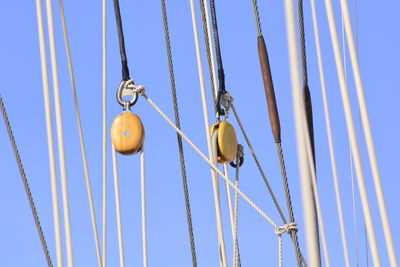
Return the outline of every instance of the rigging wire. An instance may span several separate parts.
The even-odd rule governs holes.
[[[189,235],[189,239],[191,248],[192,262],[193,267],[197,267],[196,251],[191,212],[189,191],[188,186],[184,154],[182,142],[182,137],[177,133],[177,139],[179,152],[181,171],[183,190],[185,200],[185,204],[187,221]],[[171,87],[172,96],[174,108],[175,122],[176,126],[181,130],[178,102],[176,92],[176,88],[174,70],[171,47],[170,37],[168,25],[168,18],[166,5],[165,0],[161,0],[162,14],[164,26],[164,32],[167,51],[168,62]]]
[[[375,266],[380,266],[380,259],[375,236],[375,232],[370,208],[363,175],[363,170],[355,132],[354,124],[349,97],[344,75],[343,63],[341,59],[340,48],[332,4],[330,0],[325,0],[325,3],[329,26],[337,71],[339,79],[342,98],[346,120],[347,127],[350,140],[351,148],[353,154],[358,184],[361,200],[363,210],[367,228],[368,236],[370,242],[373,261]]]
[[[38,213],[37,212],[28,181],[17,146],[7,114],[5,106],[3,102],[2,96],[0,94],[0,108],[2,112],[3,119],[8,133],[9,139],[13,149],[15,158],[16,159],[19,170],[24,187],[29,203],[31,210],[40,239],[42,247],[48,266],[51,267],[53,266],[50,254],[47,245],[46,241],[41,225]]]
[[[36,0],[38,32],[40,52],[41,66],[43,89],[44,103],[48,149],[51,188],[52,196],[52,201],[53,215],[55,238],[56,251],[57,267],[63,267],[63,261],[62,250],[61,231],[59,210],[57,180],[55,162],[54,141],[52,128],[51,108],[50,97],[49,82],[45,41],[45,33],[43,19],[43,13],[41,0]]]
[[[342,205],[340,190],[337,172],[336,158],[334,148],[331,126],[330,116],[326,90],[325,77],[323,66],[320,44],[319,34],[318,23],[315,5],[315,1],[311,0],[311,6],[313,22],[315,39],[319,72],[320,76],[321,87],[324,109],[325,119],[328,139],[331,162],[332,171],[335,190],[336,202],[338,210],[339,223],[341,232],[341,236],[345,263],[347,267],[350,267],[350,263],[349,258],[347,241]]]
[[[61,184],[63,204],[64,218],[65,234],[66,242],[67,262],[69,267],[73,267],[73,251],[71,233],[69,203],[67,179],[67,172],[66,168],[64,144],[63,128],[61,104],[59,86],[58,69],[56,47],[55,38],[54,23],[52,5],[52,0],[46,0],[46,4],[48,27],[50,50],[51,64],[53,81],[54,97],[55,106],[56,122],[58,146],[59,161],[61,176]]]
[[[63,3],[63,1],[59,0],[59,5],[62,24],[65,45],[66,51],[71,84],[73,93],[74,103],[77,125],[79,136],[81,150],[81,154],[83,163],[85,179],[89,204],[92,223],[93,233],[95,242],[98,264],[101,267],[102,265],[102,261],[100,249],[96,219],[95,211],[93,201],[93,197],[90,178],[88,165],[85,146],[81,120],[80,115],[79,105],[76,87],[75,78],[72,61],[72,57],[70,47],[66,21]]]
[[[271,128],[277,148],[278,157],[280,163],[281,175],[285,194],[290,223],[295,223],[294,215],[286,170],[283,154],[281,140],[281,129],[278,110],[275,95],[267,49],[265,43],[261,30],[261,25],[258,8],[258,4],[256,0],[253,0],[253,6],[254,14],[258,36],[257,39],[260,64],[265,91]],[[302,263],[302,259],[296,230],[289,232],[293,242],[298,266],[300,267]]]
[[[122,69],[122,80],[127,82],[130,78],[128,65],[125,46],[124,36],[122,22],[120,10],[119,0],[113,0],[114,8],[114,12],[116,20],[119,44],[121,61]]]
[[[103,177],[102,186],[102,216],[103,214],[102,221],[102,266],[106,267],[107,259],[106,255],[107,253],[107,45],[106,40],[107,34],[107,0],[102,0],[102,179]]]

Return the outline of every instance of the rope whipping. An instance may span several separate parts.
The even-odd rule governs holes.
[[[82,126],[80,115],[80,112],[74,73],[71,53],[67,28],[67,24],[64,10],[63,1],[59,0],[60,13],[61,17],[64,39],[65,46],[67,57],[68,66],[74,102],[75,112],[80,143],[81,153],[84,170],[85,179],[90,211],[93,231],[94,238],[98,263],[98,266],[102,267],[102,261],[100,249],[100,245],[98,235],[95,210],[93,202],[93,197],[87,159]]]
[[[40,221],[31,192],[30,188],[22,162],[12,130],[12,128],[8,118],[5,106],[2,98],[0,94],[0,107],[6,128],[8,133],[9,139],[13,149],[15,158],[16,159],[19,170],[24,187],[30,206],[31,210],[35,223],[38,232],[42,247],[48,266],[51,267],[53,266],[50,254],[47,245],[46,241],[41,225]]]
[[[274,140],[277,146],[277,150],[280,166],[282,181],[284,189],[289,217],[291,223],[295,222],[288,181],[282,148],[281,139],[281,128],[278,109],[275,94],[271,71],[267,49],[264,38],[261,31],[261,25],[257,1],[253,0],[253,8],[257,31],[258,34],[257,39],[258,51],[262,76],[263,80],[266,98],[267,102],[269,119]],[[296,231],[288,231],[292,239],[296,256],[298,267],[302,266],[302,258]]]
[[[114,13],[115,15],[117,28],[119,45],[122,69],[122,80],[127,82],[130,78],[128,65],[125,46],[124,36],[122,22],[120,10],[119,0],[113,0],[114,8]]]
[[[182,181],[185,203],[187,223],[188,227],[189,235],[189,239],[191,248],[192,262],[193,267],[197,267],[196,251],[195,246],[195,242],[193,230],[190,201],[189,191],[188,187],[186,171],[184,154],[182,142],[182,137],[177,133],[177,139],[179,152],[181,171]],[[172,96],[174,108],[175,122],[176,126],[181,129],[179,110],[176,89],[174,70],[172,55],[170,37],[168,23],[168,18],[165,0],[161,0],[162,13],[164,28],[164,32],[167,51],[168,62],[171,87]]]

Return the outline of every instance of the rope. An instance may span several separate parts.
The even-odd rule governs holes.
[[[102,65],[102,105],[102,178],[103,176],[102,186],[103,190],[102,195],[102,215],[103,213],[102,222],[102,263],[103,267],[106,267],[107,241],[107,41],[107,22],[107,0],[102,0]]]
[[[233,266],[237,267],[241,266],[240,261],[239,249],[238,238],[238,194],[239,193],[235,192],[234,200],[235,200],[234,204],[235,210],[233,223],[234,221],[234,262]],[[239,171],[240,167],[239,160],[240,162],[240,157],[238,156],[236,160],[236,166],[235,185],[237,187],[239,187]],[[240,152],[243,153],[243,151]]]
[[[276,223],[269,217],[253,202],[238,188],[225,176],[211,160],[207,158],[207,157],[180,129],[176,127],[176,126],[156,104],[150,99],[144,91],[142,91],[141,94],[148,102],[161,116],[193,149],[199,154],[202,159],[210,165],[211,169],[219,175],[223,179],[228,183],[230,187],[231,187],[251,206],[268,222],[275,228],[277,227]]]
[[[257,0],[252,0],[252,4],[254,13],[255,22],[258,36],[262,36],[262,30],[261,26],[259,13]]]
[[[145,158],[144,145],[141,150],[140,156],[141,174],[141,196],[142,218],[142,236],[143,262],[143,266],[146,267],[148,266],[148,262],[147,243],[147,229],[146,202],[146,185],[145,178],[146,180],[145,171]]]
[[[31,192],[30,188],[24,169],[12,130],[7,114],[1,95],[0,96],[0,107],[7,130],[10,142],[11,143],[18,166],[21,177],[30,206],[31,210],[35,223],[41,242],[42,247],[48,266],[53,266],[50,255],[47,245],[45,237],[41,226],[40,221]]]
[[[311,188],[310,179],[311,173],[309,173],[315,171],[310,169],[308,163],[311,160],[308,156],[306,148],[306,140],[308,137],[304,136],[304,127],[303,122],[305,118],[304,99],[301,94],[300,77],[298,68],[297,47],[295,20],[293,2],[289,0],[285,0],[285,5],[286,23],[288,43],[288,48],[290,63],[290,71],[291,75],[295,118],[296,126],[296,134],[298,150],[298,154],[303,203],[304,214],[305,222],[306,236],[310,265],[314,267],[321,267],[320,258],[318,236],[316,231],[317,227],[315,216],[315,211],[313,198]]]
[[[47,62],[45,42],[44,26],[43,22],[42,5],[41,0],[36,0],[37,15],[39,43],[40,49],[41,67],[43,87],[44,104],[46,123],[47,138],[48,146],[48,150],[50,173],[50,177],[52,197],[53,217],[54,225],[55,239],[57,262],[57,266],[61,267],[63,266],[62,251],[61,233],[59,209],[56,170],[55,164],[54,141],[52,129],[51,107],[50,100],[49,83]]]
[[[68,66],[70,75],[70,79],[73,93],[74,103],[76,117],[80,143],[82,159],[83,163],[88,198],[92,223],[93,233],[95,242],[98,264],[100,267],[102,266],[102,262],[98,235],[96,219],[95,210],[94,208],[92,192],[87,160],[83,134],[82,125],[80,115],[78,98],[76,88],[75,78],[73,68],[72,59],[68,35],[67,26],[63,4],[63,0],[59,0],[60,13],[61,17],[64,39],[67,57]]]
[[[281,267],[283,266],[283,262],[282,243],[282,234],[287,233],[291,234],[293,232],[297,232],[298,228],[297,229],[297,224],[293,222],[292,222],[288,224],[283,225],[285,226],[277,227],[275,230],[275,234],[279,235],[278,236],[278,240],[279,244],[278,246],[279,255],[279,266]]]
[[[372,219],[367,192],[366,191],[360,154],[358,148],[357,139],[355,131],[349,96],[344,75],[343,64],[341,60],[340,48],[338,38],[332,5],[331,1],[325,0],[326,9],[334,53],[337,71],[338,73],[343,104],[345,113],[346,121],[351,147],[353,154],[356,173],[360,195],[362,205],[369,239],[371,246],[372,257],[375,266],[380,266],[380,259],[375,236],[375,232]]]
[[[315,5],[315,1],[312,0],[311,3],[312,14],[316,46],[319,71],[323,101],[325,118],[328,140],[331,163],[334,184],[335,190],[336,202],[338,210],[339,223],[341,232],[341,236],[345,263],[347,267],[350,267],[349,255],[348,250],[344,219],[342,205],[341,196],[338,178],[337,172],[336,159],[334,148],[331,126],[329,108],[326,89],[325,79],[322,58],[320,44],[318,24]]]
[[[255,162],[264,181],[266,185],[270,195],[274,203],[283,222],[286,225],[287,221],[277,200],[268,181],[256,154],[245,130],[236,110],[236,109],[233,103],[231,103],[231,107],[239,126],[247,144]]]
[[[59,88],[59,83],[57,65],[58,67],[57,60],[55,39],[54,24],[52,6],[52,0],[46,0],[47,17],[50,48],[50,52],[53,81],[54,97],[55,107],[57,135],[58,145],[59,163],[61,175],[61,182],[63,205],[65,230],[66,246],[67,262],[69,267],[73,267],[73,253],[72,249],[71,228],[70,223],[69,202],[65,156],[64,144],[63,129],[62,115],[60,95]]]
[[[203,110],[204,121],[207,140],[208,150],[211,159],[213,152],[211,142],[209,122],[207,101],[205,92],[203,72],[198,34],[194,0],[190,0],[191,9],[191,13],[193,29],[195,42],[199,79]],[[217,177],[216,173],[212,171],[212,175],[214,195],[215,207],[217,223],[217,228],[219,239],[220,259],[220,266],[226,267],[227,265],[226,259],[225,244],[223,237],[222,221],[219,204],[219,191],[217,191]]]
[[[213,98],[213,102],[215,110],[216,113],[217,111],[217,104],[216,100],[218,93],[217,82],[217,78],[215,74],[216,73],[215,68],[214,54],[213,49],[211,37],[210,22],[209,23],[208,7],[207,3],[202,0],[200,0],[200,7],[202,18],[203,31],[205,43],[206,45],[206,49],[209,71],[210,78]]]
[[[115,197],[116,209],[117,225],[118,235],[119,253],[120,267],[124,267],[125,265],[124,254],[123,235],[121,209],[120,199],[119,182],[118,172],[117,157],[116,152],[114,147],[112,145],[112,151],[113,169],[114,183]]]
[[[364,133],[371,167],[380,214],[386,243],[390,263],[393,267],[398,265],[392,237],[391,228],[388,216],[384,195],[382,188],[381,181],[372,133],[364,93],[358,59],[358,56],[352,30],[351,19],[349,14],[348,3],[344,0],[340,0],[341,6],[344,17],[344,23],[351,61],[356,88],[357,95]]]
[[[113,0],[114,8],[114,13],[115,15],[117,28],[119,45],[122,69],[122,80],[125,81],[129,80],[130,78],[128,65],[126,53],[124,37],[122,22],[119,3],[119,0]]]
[[[179,153],[181,170],[183,190],[185,201],[186,215],[189,234],[189,239],[191,248],[192,262],[193,267],[197,267],[196,251],[195,246],[191,213],[189,192],[188,187],[186,171],[184,155],[181,135],[177,134],[177,138]],[[180,118],[179,113],[178,102],[176,92],[176,88],[174,71],[170,39],[168,25],[168,20],[167,11],[166,7],[165,0],[161,0],[162,14],[163,18],[165,39],[167,50],[168,62],[170,79],[172,96],[174,108],[175,122],[176,126],[181,130]]]

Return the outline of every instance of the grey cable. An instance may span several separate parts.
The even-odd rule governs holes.
[[[35,223],[41,242],[42,247],[48,266],[51,267],[53,266],[50,255],[47,245],[45,237],[41,226],[40,221],[31,192],[29,185],[19,153],[15,140],[9,120],[6,111],[1,94],[0,96],[0,106],[9,137],[14,153],[18,166],[21,177],[30,206],[31,210]]]
[[[186,212],[190,243],[191,248],[192,260],[193,267],[197,267],[196,252],[192,221],[190,203],[185,164],[184,154],[182,142],[182,137],[177,133],[177,138],[180,158],[180,162],[181,168],[183,189],[185,201]],[[170,78],[172,94],[174,108],[175,122],[176,126],[181,130],[179,111],[177,97],[176,92],[176,88],[173,63],[172,59],[172,55],[170,39],[168,25],[168,20],[167,11],[166,7],[165,0],[161,0],[162,13],[163,19],[165,39],[167,51]]]
[[[306,53],[305,34],[304,23],[303,6],[303,2],[302,0],[298,0],[298,13],[299,23],[300,33],[301,53],[302,64],[303,80],[303,85],[304,87],[308,86],[308,79],[307,66]]]
[[[242,124],[235,107],[233,103],[231,103],[231,107],[240,128],[247,144],[255,162],[264,181],[276,207],[282,220],[284,224],[287,224],[287,221],[277,200],[268,181],[259,161],[252,146],[250,141]]]
[[[258,36],[262,36],[262,30],[261,26],[259,13],[257,0],[252,0],[252,4],[254,13],[254,15],[256,26]]]

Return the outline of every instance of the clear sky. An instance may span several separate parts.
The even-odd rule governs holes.
[[[0,5],[0,92],[4,100],[54,263],[56,258],[44,109],[35,1],[3,1]],[[400,136],[399,120],[400,72],[399,2],[395,0],[382,1],[359,1],[358,22],[360,63],[385,196],[396,248],[400,249],[399,210],[400,196],[398,192]],[[191,261],[176,139],[175,133],[143,98],[132,109],[142,118],[146,131],[146,147],[149,266],[191,267]],[[234,98],[236,106],[273,189],[286,213],[286,209],[277,154],[270,130],[257,52],[256,34],[251,1],[217,1],[217,7],[221,46],[228,90]],[[65,7],[98,224],[100,232],[102,211],[101,119],[102,91],[101,1],[65,1]],[[159,1],[120,1],[131,77],[146,86],[148,95],[173,119],[173,112],[160,5]],[[46,263],[4,125],[0,122],[0,266],[45,266]],[[54,2],[54,8],[68,178],[74,260],[75,266],[96,266],[97,262],[78,137],[60,20],[58,4]],[[306,252],[299,174],[296,147],[283,1],[260,1],[260,16],[269,53],[281,121],[283,146],[296,221],[299,225],[299,238],[302,249]],[[202,111],[189,1],[167,1],[176,79],[183,131],[206,153],[207,149]],[[349,145],[323,0],[317,2],[327,86],[351,263],[356,264],[356,240],[358,240],[360,266],[366,266],[364,225],[358,189],[355,194],[357,235],[353,223]],[[304,1],[305,23],[311,96],[313,102],[318,184],[332,266],[344,266],[339,227],[329,156],[309,1]],[[198,262],[198,266],[218,266],[217,238],[211,179],[208,166],[188,145],[184,144]],[[126,266],[138,266],[142,264],[139,160],[137,156],[119,156],[120,179]],[[241,199],[239,205],[239,232],[240,252],[243,266],[278,266],[278,240],[273,228]],[[108,1],[107,77],[108,101],[107,126],[121,110],[114,97],[121,78],[118,44],[112,1]],[[383,266],[389,265],[365,144],[361,131],[351,67],[348,63],[349,89],[364,162],[365,177]],[[277,223],[282,224],[248,150],[245,145],[245,163],[241,171],[241,189]],[[108,266],[118,266],[118,247],[110,146],[108,141]],[[225,190],[221,195],[225,239],[229,264],[232,260],[232,246]],[[284,266],[295,266],[295,258],[290,238],[284,236]],[[206,81],[208,104],[212,103],[202,32],[199,28]],[[337,25],[340,34],[341,24],[339,1],[334,1]],[[236,129],[239,142],[245,144],[232,115],[230,120]],[[349,2],[355,26],[355,1]],[[201,16],[196,2],[199,27]],[[210,118],[214,117],[211,104],[209,106]]]

